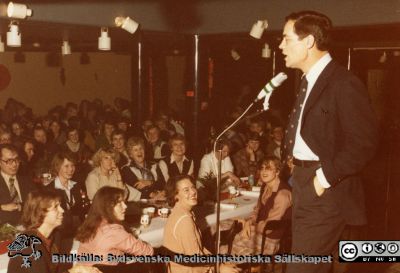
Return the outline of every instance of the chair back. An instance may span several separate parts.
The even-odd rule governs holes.
[[[238,234],[243,229],[242,224],[237,220],[235,220],[232,225],[230,229],[228,230],[221,231],[220,238],[220,245],[226,245],[228,246],[228,250],[227,254],[231,254],[232,249],[233,241],[237,233]]]

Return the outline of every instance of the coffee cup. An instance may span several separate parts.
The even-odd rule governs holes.
[[[168,208],[161,208],[159,209],[158,210],[158,214],[161,216],[159,217],[166,218],[168,217],[169,210]]]
[[[40,176],[42,177],[42,181],[43,185],[47,186],[49,184],[52,182],[52,174],[50,173],[44,173]]]
[[[155,208],[153,207],[147,207],[143,209],[143,213],[148,215],[152,217],[154,216],[155,212]]]
[[[234,187],[236,186],[229,186],[228,188],[229,194],[233,197],[237,196],[239,195],[239,191]]]
[[[143,214],[141,217],[140,221],[141,225],[144,225],[142,226],[147,227],[150,223],[150,216],[147,214]]]

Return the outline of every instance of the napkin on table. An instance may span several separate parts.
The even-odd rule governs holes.
[[[221,209],[233,209],[237,208],[238,204],[234,203],[221,203],[220,206]]]
[[[249,197],[259,197],[260,193],[261,192],[251,191],[241,190],[240,193],[241,195]]]

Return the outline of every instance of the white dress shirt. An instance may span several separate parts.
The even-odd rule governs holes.
[[[305,142],[300,133],[301,123],[304,107],[313,87],[315,84],[318,78],[324,69],[332,59],[329,53],[327,53],[315,63],[306,75],[306,78],[308,83],[306,95],[305,100],[301,108],[301,111],[298,123],[293,151],[293,155],[296,159],[303,160],[308,160],[319,161],[319,157],[315,154]],[[323,188],[329,188],[330,185],[325,176],[321,168],[316,170],[316,175],[320,183]]]
[[[212,173],[215,176],[219,175],[218,174],[218,161],[213,151],[209,153],[204,155],[201,161],[198,177],[201,178],[206,177],[207,175]],[[229,156],[226,156],[221,162],[221,171],[222,175],[228,171],[233,172],[234,168],[231,160]]]
[[[8,189],[10,190],[9,184],[9,180],[10,178],[14,178],[14,185],[15,187],[20,200],[22,201],[22,198],[19,185],[18,181],[16,177],[17,176],[11,176],[2,172],[1,173],[1,174],[6,184]]]
[[[55,179],[54,183],[55,189],[59,189],[64,191],[66,193],[68,200],[67,206],[69,206],[69,204],[73,204],[76,202],[71,194],[71,190],[77,182],[76,182],[69,180],[68,181],[67,188],[64,187],[61,182],[60,178],[57,176]]]

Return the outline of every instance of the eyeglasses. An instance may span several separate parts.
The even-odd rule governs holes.
[[[0,160],[3,162],[7,165],[17,164],[20,163],[20,159],[18,157],[16,158],[9,159],[5,160],[1,159]]]

